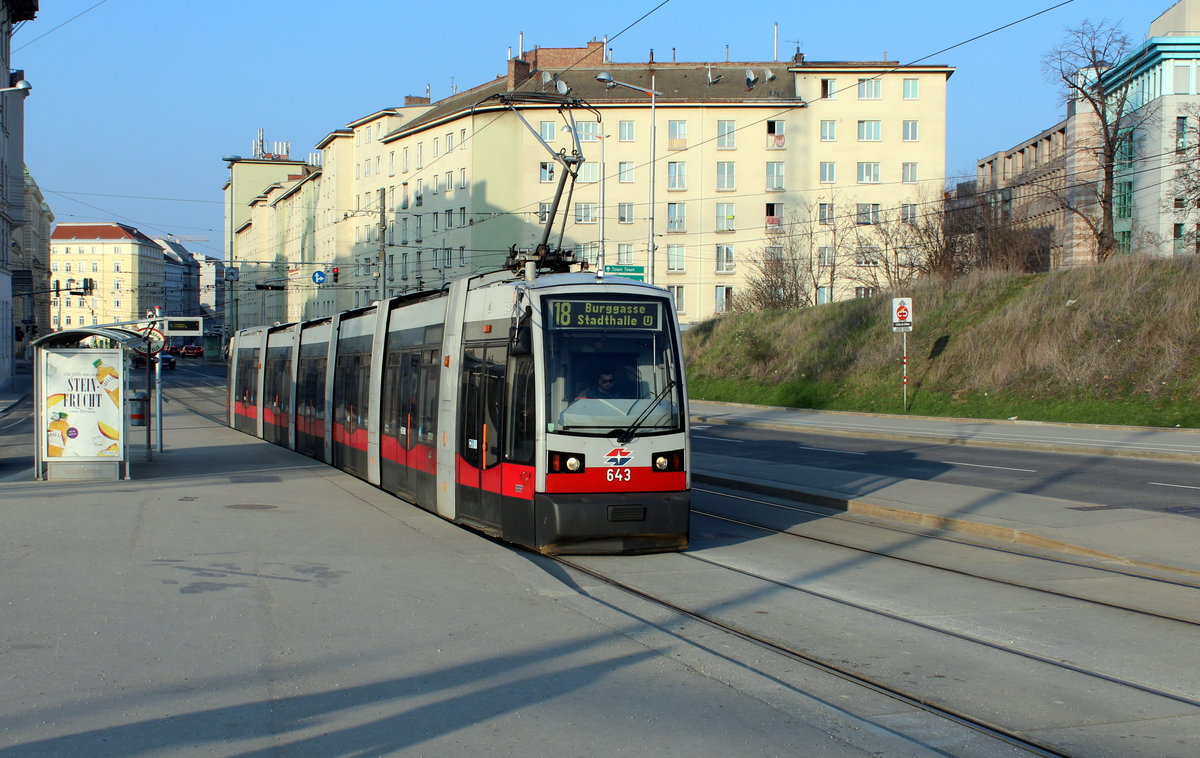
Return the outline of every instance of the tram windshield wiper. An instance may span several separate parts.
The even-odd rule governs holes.
[[[653,397],[643,412],[625,429],[619,432],[616,436],[617,441],[622,445],[628,444],[633,438],[637,431],[657,405],[676,384],[675,380],[669,380],[662,390]]]

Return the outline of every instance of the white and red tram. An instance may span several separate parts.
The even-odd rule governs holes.
[[[503,271],[453,281],[443,290],[395,298],[320,320],[241,330],[230,343],[229,423],[237,429],[329,463],[456,523],[547,553],[634,553],[684,549],[689,535],[688,417],[678,327],[666,290],[639,282],[584,273],[551,274],[528,281]],[[587,391],[603,373],[614,388],[602,397]]]

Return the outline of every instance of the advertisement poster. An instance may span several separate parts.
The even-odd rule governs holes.
[[[43,368],[42,387],[46,405],[44,417],[46,428],[41,437],[44,460],[123,460],[123,397],[124,379],[121,375],[122,357],[120,350],[51,350],[46,352]]]

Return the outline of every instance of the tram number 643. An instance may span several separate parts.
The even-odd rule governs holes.
[[[611,482],[615,481],[626,482],[630,482],[632,478],[632,474],[631,469],[625,468],[609,468],[606,472],[607,481]]]

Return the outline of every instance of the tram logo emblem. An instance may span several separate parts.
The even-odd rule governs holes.
[[[605,454],[606,461],[612,466],[624,466],[631,460],[633,456],[632,452],[621,447],[616,447]]]

